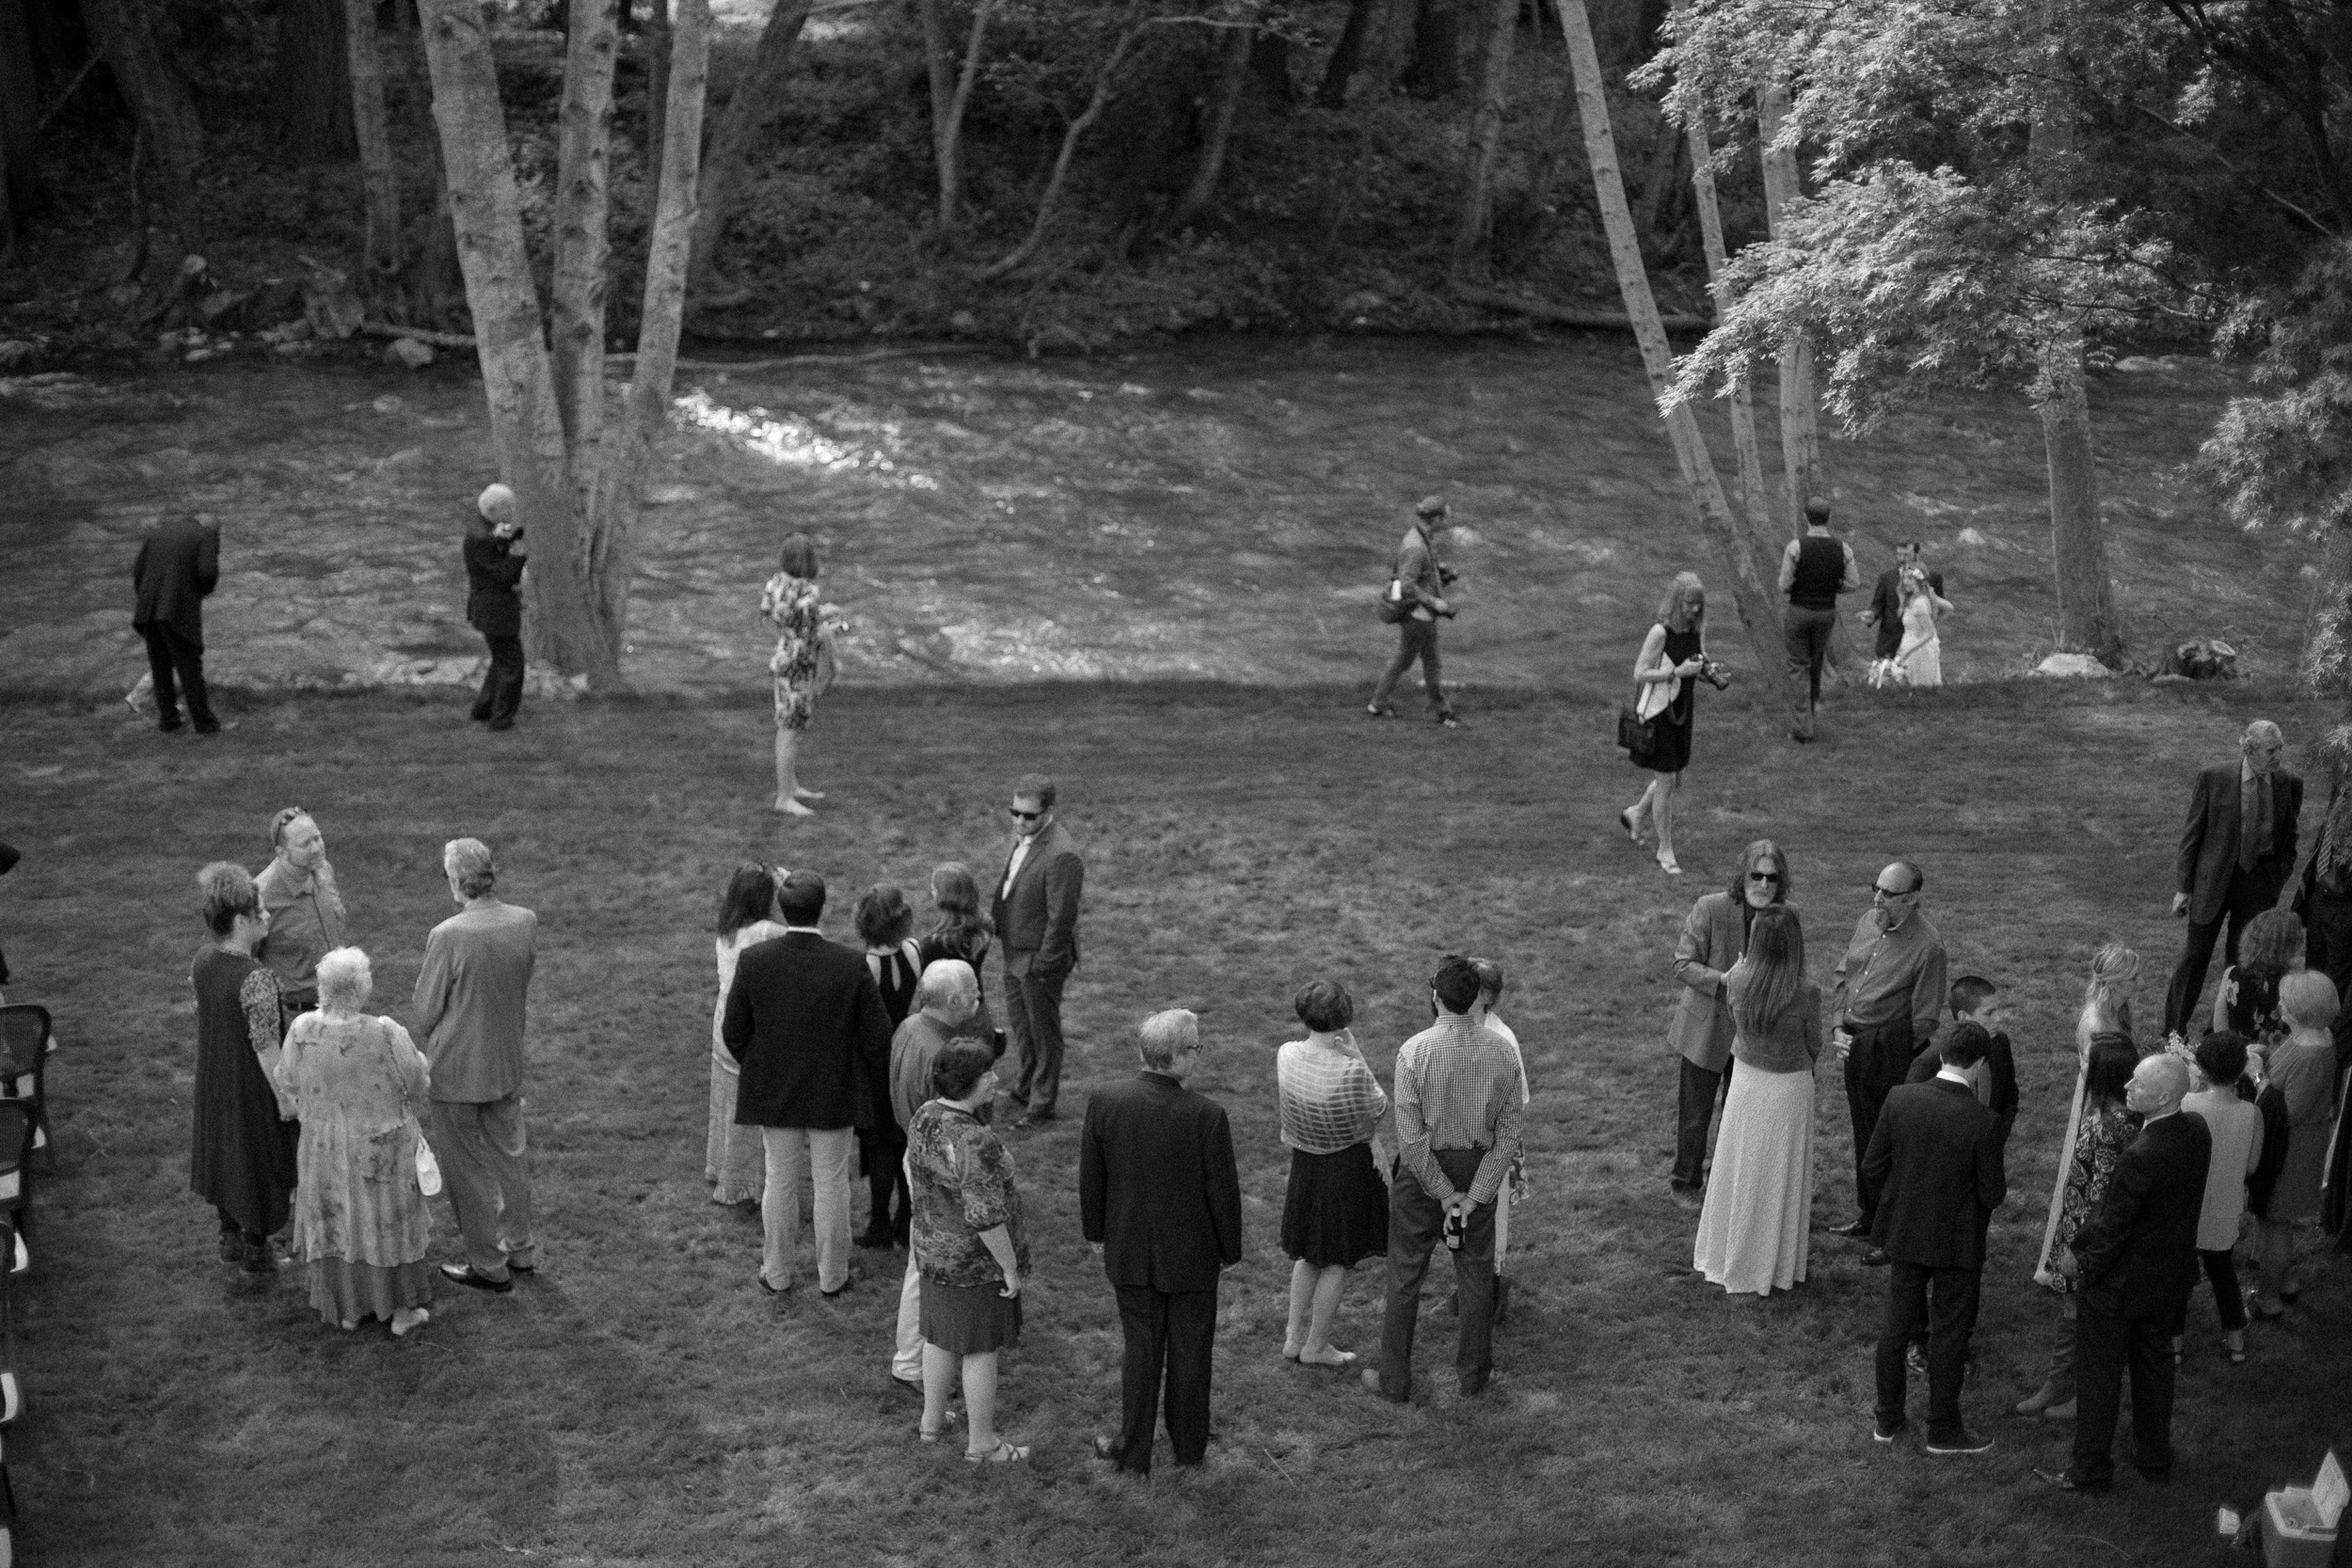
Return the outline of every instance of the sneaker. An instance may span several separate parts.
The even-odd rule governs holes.
[[[1927,1452],[1932,1455],[1957,1455],[1981,1453],[1990,1449],[1994,1445],[1992,1439],[1979,1436],[1963,1429],[1942,1438],[1931,1436],[1926,1446]]]
[[[1907,1420],[1900,1418],[1890,1423],[1874,1417],[1872,1427],[1872,1434],[1876,1443],[1890,1444],[1907,1428]]]

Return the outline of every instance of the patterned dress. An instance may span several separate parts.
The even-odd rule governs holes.
[[[767,582],[761,595],[760,615],[778,628],[778,641],[769,662],[773,683],[775,718],[780,729],[797,732],[806,728],[813,715],[823,631],[817,582],[779,572]]]
[[[431,1219],[415,1166],[430,1078],[425,1059],[405,1029],[387,1018],[310,1013],[298,1018],[289,1033],[277,1076],[303,1121],[293,1238],[294,1258],[307,1264],[310,1304],[327,1323],[344,1323],[429,1304],[433,1270],[426,1259]]]
[[[2137,1133],[2137,1118],[2120,1106],[2101,1106],[2086,1112],[2064,1188],[2054,1247],[2071,1249],[2075,1234],[2103,1198],[2121,1154]],[[2052,1290],[2060,1294],[2071,1294],[2077,1289],[2074,1277],[2053,1272]]]

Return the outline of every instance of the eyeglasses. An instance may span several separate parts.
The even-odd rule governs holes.
[[[1910,896],[1917,889],[1890,890],[1874,882],[1870,887],[1874,897],[1891,901]]]
[[[1747,880],[1752,883],[1757,883],[1776,885],[1782,880],[1777,873],[1763,871],[1750,871],[1747,876]]]
[[[1042,810],[1037,811],[1025,811],[1016,807],[1009,809],[1009,815],[1017,819],[1025,820],[1036,820],[1041,818],[1045,814]]]

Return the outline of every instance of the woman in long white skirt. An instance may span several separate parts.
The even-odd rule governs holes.
[[[1813,1187],[1813,1073],[1823,1046],[1820,988],[1806,979],[1801,926],[1795,910],[1777,904],[1756,911],[1745,952],[1723,982],[1735,1022],[1732,1076],[1694,1243],[1693,1268],[1728,1292],[1763,1294],[1790,1288],[1806,1277]]]

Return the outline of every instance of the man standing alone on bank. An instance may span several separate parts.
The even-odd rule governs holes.
[[[1836,595],[1860,588],[1859,571],[1851,546],[1829,532],[1831,507],[1825,499],[1815,497],[1805,502],[1806,532],[1786,546],[1777,579],[1787,598],[1785,639],[1792,706],[1790,736],[1803,743],[1812,739],[1824,662],[1836,624]],[[1802,681],[1808,694],[1802,706],[1795,703],[1794,690]]]
[[[527,550],[522,530],[515,520],[516,499],[509,486],[493,483],[478,498],[475,517],[469,518],[462,548],[469,584],[468,621],[485,637],[490,663],[469,717],[494,730],[511,729],[524,687],[525,660],[521,639],[521,604],[516,589],[525,569]]]
[[[202,599],[214,591],[218,581],[218,529],[191,515],[167,519],[142,541],[134,564],[135,602],[134,627],[146,644],[159,713],[159,729],[169,733],[182,727],[175,684],[184,689],[189,714],[198,735],[211,735],[222,728],[211,707],[203,671]]]
[[[2183,951],[2168,989],[2164,1024],[2166,1035],[2185,1037],[2201,992],[2213,948],[2224,933],[2225,966],[2236,964],[2240,933],[2252,917],[2274,907],[2296,863],[2302,780],[2280,767],[2285,743],[2278,725],[2265,719],[2249,723],[2241,737],[2241,764],[2202,769],[2198,775],[2178,854],[2176,890],[2170,912],[2188,921]]]
[[[1850,945],[1837,966],[1829,1016],[1837,1020],[1833,1039],[1846,1050],[1845,1081],[1851,1122],[1859,1212],[1838,1234],[1866,1239],[1873,1234],[1879,1200],[1878,1186],[1864,1161],[1888,1092],[1905,1082],[1915,1056],[1933,1039],[1946,996],[1947,962],[1940,934],[1920,911],[1925,874],[1913,863],[1899,860],[1883,868],[1872,887],[1872,906],[1859,920]],[[1863,1261],[1873,1265],[1886,1262],[1886,1255],[1874,1244]]]
[[[1393,717],[1390,703],[1396,685],[1417,657],[1421,660],[1430,705],[1439,723],[1448,728],[1458,728],[1458,721],[1443,693],[1436,619],[1455,614],[1442,593],[1458,576],[1436,558],[1436,536],[1449,526],[1450,509],[1442,499],[1431,495],[1417,504],[1415,522],[1399,546],[1390,587],[1384,598],[1383,619],[1393,618],[1400,634],[1399,649],[1376,686],[1366,713],[1374,720]]]
[[[1056,785],[1051,779],[1029,773],[1015,783],[1010,811],[1017,832],[993,900],[993,922],[1003,949],[1007,1026],[1019,1069],[1009,1098],[1024,1113],[1013,1126],[1024,1128],[1057,1118],[1064,1051],[1060,1003],[1067,978],[1078,964],[1077,928],[1085,865],[1071,837],[1055,817]]]
[[[467,1261],[441,1267],[453,1282],[498,1293],[511,1291],[513,1272],[534,1273],[536,1265],[523,1099],[527,995],[535,962],[535,913],[495,896],[496,871],[489,848],[477,839],[461,838],[445,845],[443,865],[451,895],[463,908],[430,932],[413,1000],[412,1027],[423,1044],[430,1072],[431,1136],[457,1217]]]

